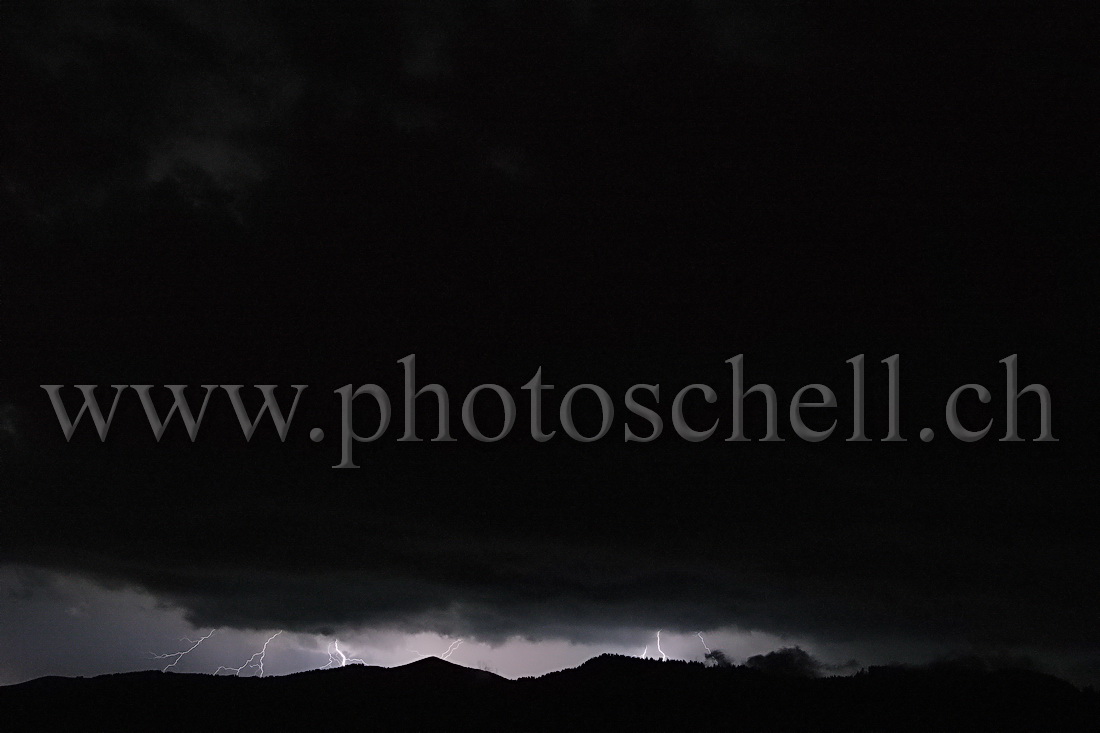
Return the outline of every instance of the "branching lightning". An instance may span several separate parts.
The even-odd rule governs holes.
[[[268,646],[273,640],[283,632],[280,630],[266,640],[261,650],[252,655],[244,664],[236,668],[225,666],[219,666],[214,674],[216,675],[223,671],[232,672],[239,677],[244,669],[255,668],[258,672],[257,676],[263,677],[264,673],[264,668],[263,666]]]
[[[162,671],[166,671],[170,668],[174,667],[181,659],[195,649],[211,636],[215,633],[216,629],[212,629],[208,634],[196,640],[181,637],[180,641],[192,644],[187,650],[162,654],[152,654],[152,659],[173,659],[173,661],[165,666]]]
[[[339,647],[338,639],[330,645],[328,652],[329,656],[329,660],[321,669],[326,669],[336,667],[343,667],[349,664],[357,664],[366,665],[366,662],[360,658],[349,658]]]
[[[667,661],[668,658],[661,648],[660,639],[661,629],[656,632],[657,645],[657,649],[659,654],[661,655],[662,661]]]
[[[707,654],[711,654],[711,650],[706,643],[704,639],[701,631],[696,633],[701,642]]]
[[[458,639],[450,645],[446,651],[442,654],[440,658],[444,660],[448,660],[450,656],[454,653],[463,642],[463,639]]]

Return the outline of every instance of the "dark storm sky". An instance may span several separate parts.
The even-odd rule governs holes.
[[[1093,310],[1083,279],[1095,201],[1095,67],[1088,24],[1058,3],[958,7],[890,3],[845,8],[771,3],[227,3],[44,3],[3,9],[3,294],[0,561],[136,589],[181,612],[193,625],[324,633],[371,627],[501,642],[513,636],[595,643],[630,629],[743,629],[831,642],[1039,651],[1097,663],[1094,443]],[[123,398],[109,441],[100,443],[86,424],[67,445],[40,384],[310,384],[285,444],[266,425],[246,444],[222,393],[193,445],[178,425],[157,445],[134,395]],[[617,413],[609,437],[593,444],[530,440],[524,384],[542,367],[551,430],[566,388],[596,382],[612,393]],[[383,441],[357,446],[359,471],[336,471],[340,385],[380,383],[395,402],[394,424]],[[415,352],[419,383],[441,382],[451,393],[453,443],[399,443],[401,358]],[[746,386],[765,380],[779,392],[782,443],[728,443],[729,357],[745,353]],[[1021,386],[1040,381],[1054,394],[1054,443],[1004,443],[1003,357],[1019,353]],[[478,445],[460,427],[461,397],[484,381],[507,386],[520,406],[514,434],[498,444]],[[785,406],[800,385],[825,382],[838,394],[837,434],[814,446],[792,435]],[[995,395],[988,412],[963,413],[969,424],[995,419],[990,437],[976,444],[954,442],[942,424],[946,395],[965,382],[984,383]],[[660,384],[665,434],[653,444],[626,444],[623,393],[633,383]],[[719,401],[689,408],[693,425],[722,421],[711,441],[687,444],[670,429],[671,397],[691,382],[712,385]],[[867,354],[868,443],[850,443],[851,356]],[[902,443],[885,443],[886,356],[902,354]],[[1024,397],[1020,433],[1035,438],[1038,410]],[[763,414],[749,397],[748,435],[763,437]],[[434,436],[434,413],[423,411],[420,433]],[[599,422],[579,404],[580,423],[591,433]],[[324,427],[325,442],[309,442],[308,427]],[[922,426],[937,428],[933,443],[916,439]]]

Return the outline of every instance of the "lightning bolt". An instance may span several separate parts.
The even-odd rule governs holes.
[[[656,632],[657,645],[657,649],[662,658],[662,661],[667,661],[668,658],[661,648],[660,643],[660,639],[661,629]]]
[[[237,668],[225,666],[219,666],[214,674],[217,675],[222,671],[233,672],[236,676],[240,676],[241,672],[246,669],[253,668],[257,669],[259,678],[264,676],[264,669],[263,665],[268,645],[278,636],[283,632],[280,630],[266,640],[261,650],[252,655],[244,664]]]
[[[711,650],[703,638],[702,631],[696,633],[701,642],[704,648],[706,653],[709,654]]]
[[[166,672],[170,668],[174,667],[181,659],[195,649],[206,640],[215,633],[216,629],[212,629],[208,634],[196,640],[185,638],[179,640],[192,645],[186,650],[162,654],[152,654],[152,658],[156,660],[167,659],[173,659],[173,661],[165,666],[162,671]]]
[[[450,656],[454,653],[463,642],[463,639],[458,639],[450,645],[446,651],[442,654],[440,658],[444,660],[448,660]]]
[[[349,663],[366,665],[366,662],[360,658],[349,658],[339,647],[338,640],[334,640],[329,649],[329,660],[321,669],[331,668],[336,666],[343,667],[348,665]]]
[[[646,645],[643,651],[639,656],[639,658],[645,658],[648,652],[648,645]]]

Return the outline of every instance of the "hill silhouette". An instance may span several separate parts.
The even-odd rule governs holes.
[[[46,677],[0,689],[5,730],[51,729],[63,726],[126,730],[149,727],[196,730],[369,726],[386,730],[476,729],[481,730],[673,729],[704,728],[787,731],[1034,731],[1100,731],[1100,695],[1046,674],[1022,670],[992,671],[963,666],[909,667],[871,667],[849,677],[818,678],[770,672],[745,666],[707,667],[698,662],[655,661],[604,654],[572,669],[512,681],[485,671],[466,668],[434,657],[391,669],[358,665],[261,679],[142,671],[89,678]]]

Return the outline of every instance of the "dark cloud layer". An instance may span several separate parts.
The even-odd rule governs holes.
[[[196,625],[319,631],[366,625],[474,636],[593,639],[626,627],[713,628],[729,625],[832,639],[893,638],[1095,652],[1100,643],[1092,611],[1098,572],[1089,367],[1091,308],[1075,302],[1091,175],[1081,150],[1096,101],[1088,94],[1087,35],[1072,13],[1051,5],[991,13],[821,9],[701,4],[344,4],[58,3],[6,10],[4,105],[3,217],[13,245],[4,253],[4,384],[0,458],[5,474],[0,559],[47,565],[145,589],[184,608]],[[519,434],[497,445],[381,442],[358,447],[360,471],[336,472],[333,439],[315,446],[300,428],[284,445],[264,433],[246,445],[223,402],[193,446],[180,431],[155,445],[136,401],[121,405],[112,439],[101,445],[88,430],[66,446],[39,383],[310,383],[298,423],[336,434],[337,386],[378,381],[398,404],[401,356],[416,352],[421,378],[450,388],[455,433],[461,396],[481,381],[504,384],[516,394],[539,366],[559,390],[593,381],[620,395],[632,383],[661,383],[664,412],[679,387],[705,381],[720,392],[713,417],[726,418],[730,356],[746,353],[748,380],[771,382],[785,402],[802,383],[827,382],[839,395],[838,434],[822,445],[721,442],[688,444],[668,435],[652,445],[621,444],[621,414],[609,438],[596,444],[535,443]],[[941,425],[945,396],[965,381],[1003,390],[1002,357],[1019,352],[1023,384],[1040,380],[1055,394],[1055,444],[957,444],[916,440],[920,426]],[[848,357],[868,353],[871,432],[882,437],[885,377],[880,358],[903,354],[907,444],[847,443]]]

